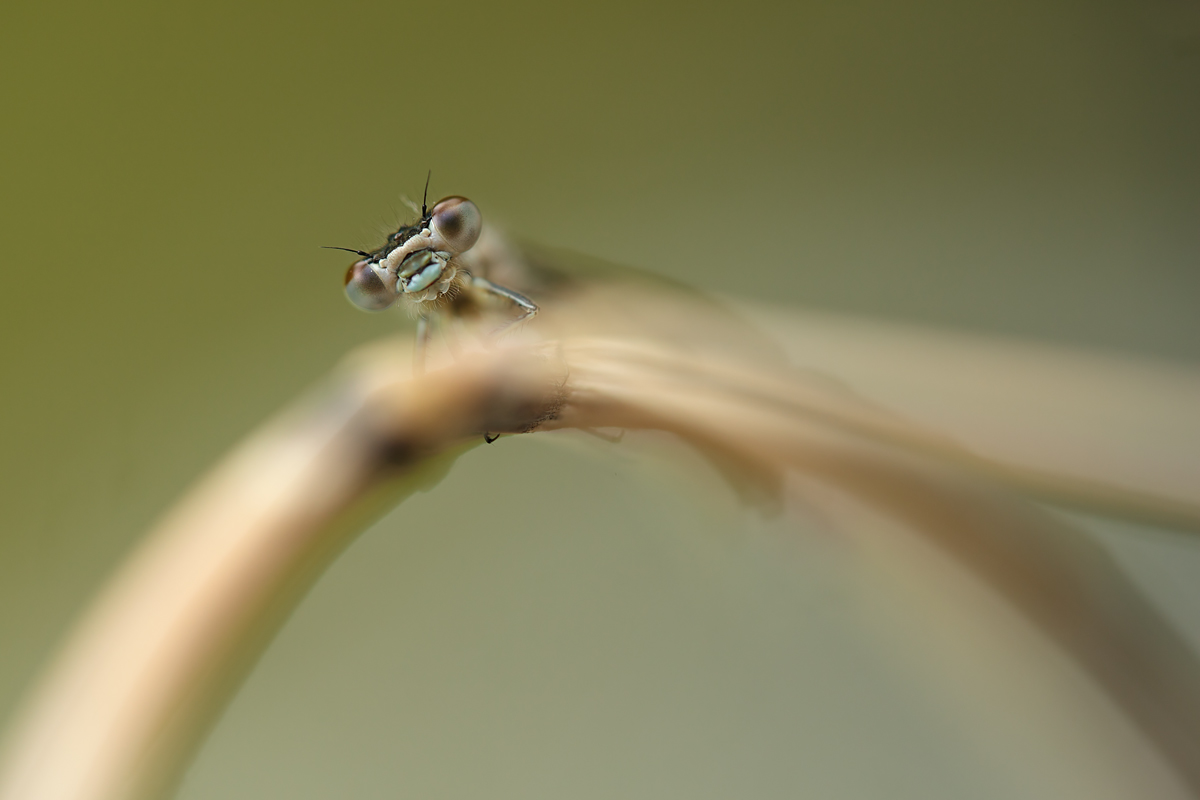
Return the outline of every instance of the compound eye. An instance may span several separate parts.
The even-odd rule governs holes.
[[[438,202],[433,208],[431,226],[433,230],[445,243],[449,249],[459,253],[467,250],[474,245],[480,234],[482,226],[482,218],[478,207],[468,199],[456,196],[446,198]]]
[[[349,267],[345,276],[345,293],[350,302],[361,309],[369,311],[383,310],[394,302],[397,295],[385,285],[366,260],[360,260]]]

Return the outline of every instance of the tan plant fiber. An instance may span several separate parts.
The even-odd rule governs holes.
[[[593,284],[556,296],[528,329],[435,361],[427,375],[413,378],[407,338],[377,343],[351,354],[329,378],[240,444],[167,513],[86,614],[7,735],[0,758],[0,800],[113,800],[154,796],[171,786],[225,700],[281,621],[334,556],[382,510],[438,477],[464,449],[482,443],[482,435],[572,428],[668,431],[710,458],[747,498],[772,511],[791,505],[789,474],[832,486],[909,525],[997,590],[1086,669],[1195,791],[1200,795],[1200,671],[1195,658],[1099,546],[1021,494],[1200,529],[1198,498],[1091,476],[1032,469],[965,450],[950,436],[858,398],[838,382],[788,363],[777,343],[722,308],[686,293],[647,284]]]

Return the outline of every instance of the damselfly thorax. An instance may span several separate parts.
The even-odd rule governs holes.
[[[383,246],[371,252],[350,250],[363,257],[348,268],[345,277],[345,294],[355,306],[368,311],[381,311],[401,301],[416,318],[418,327],[414,369],[418,374],[424,371],[425,355],[433,322],[477,310],[488,299],[500,299],[513,308],[514,315],[500,329],[532,317],[537,311],[537,306],[522,294],[488,281],[480,272],[483,261],[474,250],[483,232],[482,216],[477,206],[466,198],[454,196],[443,199],[429,209],[422,203],[420,220],[389,235]]]

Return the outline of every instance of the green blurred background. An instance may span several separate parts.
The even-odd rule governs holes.
[[[0,719],[5,719],[70,622],[159,512],[240,436],[324,372],[350,346],[395,329],[402,317],[356,313],[340,295],[347,257],[318,246],[374,247],[433,169],[432,196],[463,193],[520,235],[749,298],[1200,361],[1200,8],[1193,0],[1005,3],[861,0],[822,4],[250,3],[7,3],[0,12],[0,227],[5,278],[0,296]],[[836,535],[757,520],[711,475],[648,472],[623,448],[597,448],[562,437],[517,437],[467,454],[440,486],[389,516],[353,545],[298,609],[222,719],[184,782],[182,798],[467,797],[1100,797],[1106,744],[1058,740],[1018,675],[985,679],[998,694],[990,712],[972,706],[909,640],[924,622]],[[1188,541],[1144,530],[1125,554],[1149,587],[1200,577],[1200,554]],[[1025,645],[1077,703],[1112,713],[1049,648]]]

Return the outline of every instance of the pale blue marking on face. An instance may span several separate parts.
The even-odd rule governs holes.
[[[439,279],[443,271],[443,266],[439,261],[435,261],[422,269],[411,277],[404,286],[404,293],[412,293],[421,291],[427,288]]]

